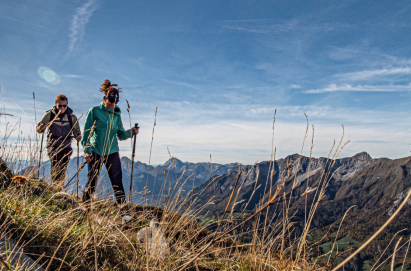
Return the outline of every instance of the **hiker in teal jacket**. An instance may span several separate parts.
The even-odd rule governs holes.
[[[117,104],[119,100],[119,89],[116,84],[111,84],[107,78],[101,86],[100,91],[104,93],[104,98],[101,104],[90,109],[87,114],[84,126],[84,132],[82,136],[81,143],[84,149],[86,162],[88,163],[88,177],[87,184],[83,193],[83,202],[88,201],[96,189],[97,183],[102,165],[104,163],[108,172],[109,177],[112,184],[116,199],[119,204],[124,203],[125,199],[124,186],[123,188],[121,163],[119,153],[118,140],[125,140],[138,133],[138,129],[134,128],[127,130],[124,129],[121,119],[121,111]]]

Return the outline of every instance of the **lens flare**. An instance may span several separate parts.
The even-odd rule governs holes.
[[[52,70],[46,67],[41,67],[38,69],[38,73],[41,78],[47,82],[53,84],[59,84],[60,82],[60,76],[57,74]]]

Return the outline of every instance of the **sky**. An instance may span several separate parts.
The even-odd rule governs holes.
[[[347,157],[366,150],[373,158],[386,157],[393,159],[410,156],[411,60],[411,1],[275,1],[215,0],[119,1],[87,0],[83,1],[23,0],[8,1],[2,0],[0,4],[0,105],[10,116],[1,116],[0,133],[4,134],[7,124],[21,123],[20,128],[26,136],[34,137],[35,121],[54,105],[54,97],[61,93],[69,97],[69,105],[80,120],[81,128],[88,110],[102,101],[99,85],[107,78],[122,88],[119,104],[125,129],[138,122],[141,128],[136,147],[136,160],[153,164],[162,164],[171,156],[190,162],[208,162],[224,163],[237,162],[248,164],[271,159],[274,112],[277,108],[274,130],[274,144],[277,158],[301,152],[308,119],[309,131],[302,153],[309,156],[313,125],[314,129],[313,157],[327,156],[335,140],[339,141],[344,132],[344,142],[351,140],[339,157]],[[120,156],[131,156],[131,140],[120,142]],[[127,112],[126,98],[130,104],[131,121]],[[33,91],[35,95],[36,111],[33,102]],[[10,137],[17,137],[18,129]],[[154,128],[156,106],[158,110]]]

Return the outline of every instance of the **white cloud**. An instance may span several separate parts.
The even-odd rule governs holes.
[[[377,76],[386,76],[390,75],[407,74],[411,74],[411,68],[409,67],[403,67],[399,68],[382,69],[376,70],[367,70],[342,74],[335,75],[339,77],[350,80],[362,80]]]
[[[68,78],[79,78],[84,77],[82,75],[68,74],[64,75],[61,75],[61,77]]]
[[[277,23],[275,23],[271,20],[267,19],[250,19],[248,20],[231,20],[223,21],[221,25],[223,28],[231,30],[248,32],[253,33],[266,34],[274,32],[286,32],[291,31],[297,29],[298,25],[299,24],[297,20],[288,20]]]
[[[16,105],[26,116],[30,116],[16,103],[13,104]]]
[[[310,22],[310,23],[305,19],[278,20],[270,19],[248,19],[246,20],[226,20],[221,22],[220,26],[225,29],[237,31],[253,33],[260,34],[285,33],[296,31],[303,32],[310,31],[316,32],[321,31],[329,31],[333,30],[337,28],[347,28],[351,26],[347,24],[335,23],[324,23],[318,24]]]
[[[251,105],[246,103],[238,105],[203,103],[182,102],[160,102],[155,130],[151,162],[155,164],[164,163],[168,158],[167,146],[173,155],[184,161],[198,162],[208,161],[211,153],[214,162],[227,163],[236,161],[248,164],[257,160],[261,161],[269,159],[271,154],[272,120],[275,108],[258,104]],[[305,112],[308,116],[309,122],[315,124],[314,157],[325,156],[332,145],[334,139],[339,140],[342,133],[341,124],[345,126],[346,139],[352,141],[343,152],[341,156],[350,156],[362,151],[367,151],[374,157],[386,156],[393,158],[409,155],[405,147],[409,142],[410,129],[404,129],[403,123],[409,123],[411,118],[407,112],[401,113],[388,111],[345,108],[335,108],[331,106],[318,106],[314,105],[302,106],[285,105],[277,107],[274,144],[277,148],[277,159],[300,151],[306,127]],[[138,114],[132,112],[131,119],[138,121],[141,128],[137,140],[137,148],[136,159],[147,163],[150,154],[151,138],[154,119],[154,108],[149,112],[138,110]],[[12,99],[8,95],[1,100],[7,107],[7,112],[12,113],[15,117],[7,117],[7,121],[14,125],[21,117],[23,134],[31,134],[31,138],[35,138],[34,133],[35,121],[32,106],[23,109],[30,117],[23,113],[19,106],[11,103]],[[131,140],[120,141],[120,156],[131,156]],[[47,108],[47,104],[38,100],[36,104],[38,121]],[[129,128],[129,117],[124,109],[123,116],[123,123],[125,128]],[[305,152],[309,152],[310,135],[306,142]],[[0,127],[4,131],[5,120],[3,116]],[[83,127],[85,115],[80,120],[80,127]],[[18,136],[18,129],[12,135]],[[138,102],[131,107],[139,107]],[[79,118],[81,113],[76,113]]]
[[[292,89],[299,89],[302,87],[298,84],[293,84],[289,87]]]
[[[343,84],[345,85],[330,84],[328,87],[320,89],[312,89],[304,91],[302,92],[311,94],[316,93],[334,92],[338,91],[359,92],[385,92],[406,91],[410,91],[411,89],[411,83],[408,85],[379,85],[375,86],[369,85],[359,85]]]
[[[221,121],[209,124],[193,124],[189,126],[173,123],[158,122],[155,129],[152,156],[153,163],[164,163],[168,158],[167,146],[173,155],[184,161],[207,162],[211,153],[214,161],[218,163],[227,163],[236,161],[248,164],[252,163],[256,160],[262,161],[270,159],[272,134],[272,121],[250,122]],[[408,143],[409,131],[398,130],[388,123],[386,127],[372,126],[352,125],[346,124],[344,142],[351,140],[340,156],[350,156],[363,151],[368,151],[374,158],[385,156],[392,158],[407,156],[409,152],[403,146]],[[277,159],[300,151],[306,127],[304,121],[297,123],[281,121],[282,114],[277,116],[277,120],[275,124],[275,135],[274,144],[277,148]],[[314,157],[326,156],[333,144],[334,139],[338,142],[342,134],[341,124],[335,123],[314,122],[315,127],[314,150]],[[147,162],[150,151],[151,134],[152,128],[141,129],[138,140],[138,152],[135,160]],[[121,142],[121,155],[130,156],[131,152],[130,141]],[[303,155],[309,155],[309,145],[311,141],[311,124]]]
[[[76,10],[76,12],[73,17],[70,28],[70,33],[69,37],[70,37],[69,49],[68,53],[71,53],[74,49],[75,44],[82,39],[85,33],[85,27],[89,20],[89,19],[93,13],[96,9],[95,5],[93,0],[89,0]]]

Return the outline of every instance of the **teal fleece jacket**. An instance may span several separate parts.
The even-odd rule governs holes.
[[[125,140],[132,137],[133,133],[132,129],[125,131],[121,119],[121,109],[117,106],[112,110],[107,109],[103,102],[101,104],[90,109],[87,114],[84,126],[81,142],[85,153],[93,152],[102,155],[108,155],[119,151],[117,138],[119,140]],[[91,135],[90,133],[94,123],[96,124]]]

